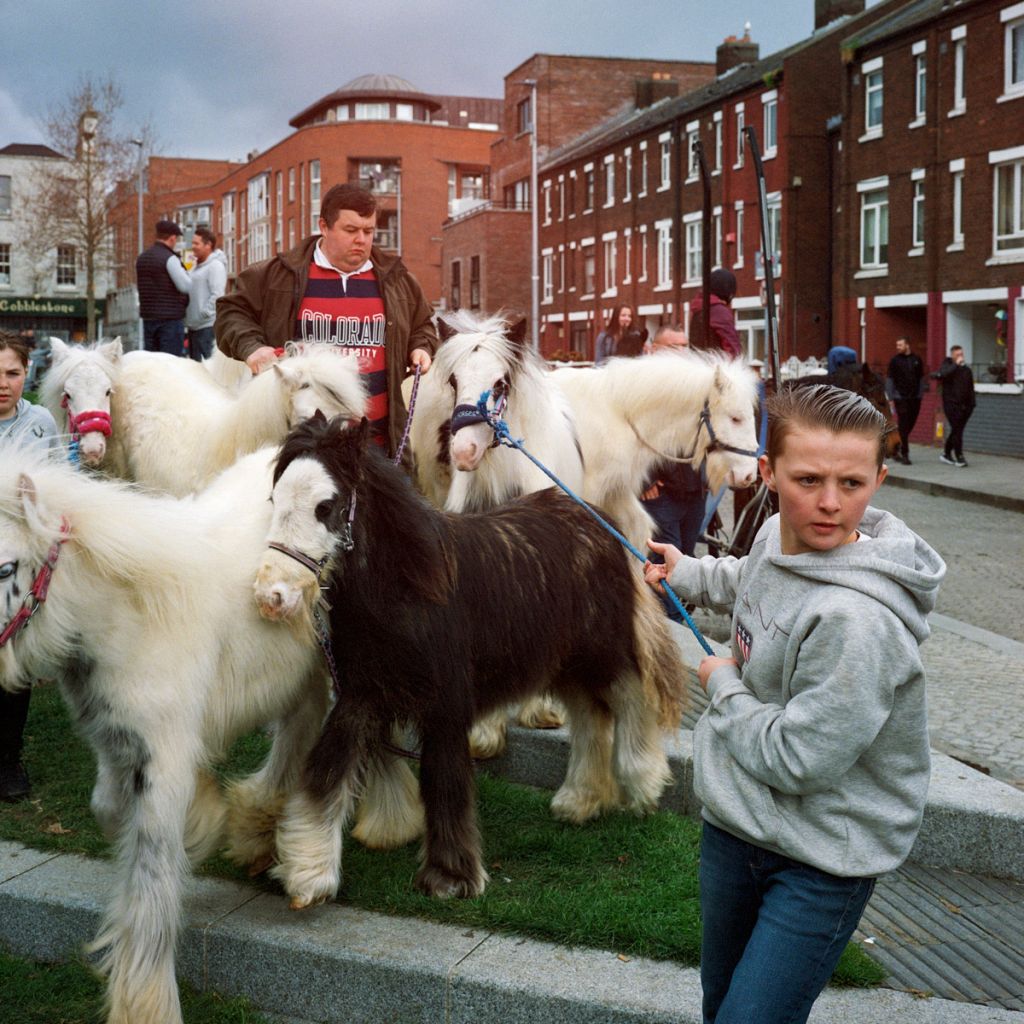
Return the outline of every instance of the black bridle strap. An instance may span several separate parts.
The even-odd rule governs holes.
[[[709,402],[705,399],[702,410],[698,418],[696,436],[688,454],[681,456],[674,456],[661,451],[646,441],[630,418],[625,417],[627,423],[641,444],[667,462],[693,465],[697,460],[696,455],[701,427],[705,428],[709,436],[709,442],[704,452],[704,457],[715,451],[726,451],[741,455],[757,458],[760,451],[743,449],[719,441],[712,425]]]
[[[317,561],[301,552],[282,543],[274,541],[269,541],[267,547],[280,552],[290,557],[301,564],[312,572],[315,576],[319,577],[323,567],[327,559],[326,555],[323,559]]]

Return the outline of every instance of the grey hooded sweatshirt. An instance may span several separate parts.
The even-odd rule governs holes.
[[[186,327],[194,330],[214,326],[217,299],[225,294],[228,275],[226,256],[222,249],[215,249],[208,258],[193,268],[190,274],[191,287],[185,319]]]
[[[933,608],[946,566],[938,554],[896,517],[869,507],[860,526],[861,539],[828,552],[787,555],[781,553],[778,515],[766,522],[745,559],[683,558],[668,581],[680,594],[705,606],[732,612],[732,653],[740,667],[720,666],[708,679],[709,706],[694,731],[695,786],[707,821],[749,842],[840,876],[873,876],[894,869],[907,858],[921,824],[930,775],[924,672],[918,646],[930,634],[926,616]]]

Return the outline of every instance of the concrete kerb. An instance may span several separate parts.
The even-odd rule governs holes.
[[[227,881],[192,878],[184,906],[187,920],[178,958],[179,974],[197,987],[250,998],[261,1009],[291,1023],[404,1024],[523,1024],[542,1020],[549,1024],[696,1024],[700,1019],[699,972],[669,963],[619,956],[612,952],[568,948],[508,936],[380,915],[332,904],[298,915],[288,911],[285,899]],[[10,843],[0,843],[0,919],[4,922],[0,944],[16,954],[44,960],[69,960],[93,934],[114,877],[111,864],[70,855],[43,855]],[[811,1014],[812,1024],[890,1024],[894,1019],[911,1024],[1022,1024],[1022,1013],[895,992],[828,989]]]

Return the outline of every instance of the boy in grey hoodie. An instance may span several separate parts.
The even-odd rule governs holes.
[[[938,554],[896,517],[868,506],[884,477],[885,418],[863,398],[825,384],[783,391],[770,400],[767,453],[760,458],[762,478],[779,499],[779,514],[765,523],[746,558],[684,558],[674,547],[650,545],[665,556],[665,565],[647,564],[646,579],[657,588],[663,579],[685,599],[720,610],[732,609],[732,658],[705,657],[698,675],[711,700],[694,733],[695,788],[703,806],[700,882],[704,932],[701,966],[704,1022],[804,1022],[858,922],[878,874],[893,870],[907,857],[921,823],[930,773],[924,674],[919,651],[946,567]]]

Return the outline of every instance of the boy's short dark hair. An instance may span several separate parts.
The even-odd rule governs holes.
[[[356,184],[343,183],[331,187],[323,197],[319,216],[326,222],[328,228],[332,227],[341,210],[351,210],[362,217],[368,217],[376,213],[377,209],[376,199],[372,193]]]
[[[0,330],[0,351],[9,350],[13,351],[22,363],[23,367],[27,369],[29,362],[29,356],[30,348],[28,343],[17,335],[5,330]]]
[[[194,229],[194,235],[200,237],[207,244],[216,249],[217,244],[217,237],[209,227],[201,226]]]
[[[766,452],[769,463],[773,465],[781,452],[785,439],[796,426],[824,429],[832,433],[853,432],[876,438],[878,443],[877,464],[880,468],[884,462],[885,440],[889,425],[884,415],[865,398],[851,391],[826,384],[785,387],[768,399],[767,407],[769,419]]]

